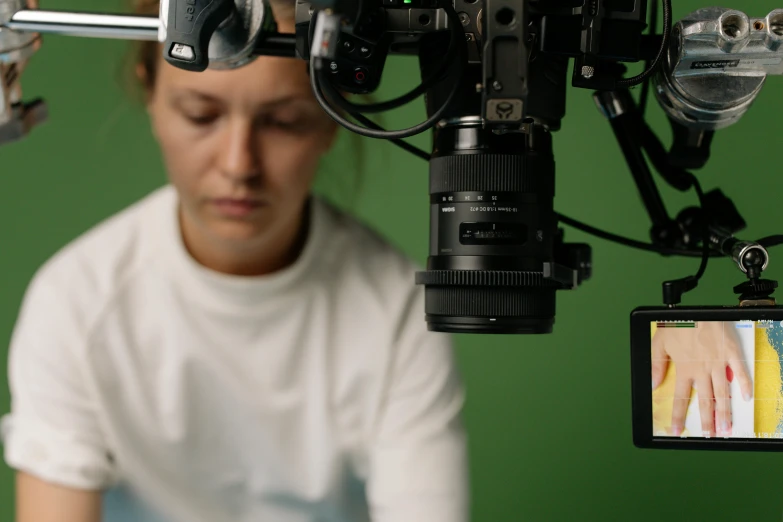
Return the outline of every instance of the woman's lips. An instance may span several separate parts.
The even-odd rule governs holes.
[[[249,215],[260,208],[265,205],[260,200],[248,199],[219,198],[211,200],[212,204],[218,212],[224,215],[234,217],[241,217]]]

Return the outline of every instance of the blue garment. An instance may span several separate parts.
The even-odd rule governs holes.
[[[128,486],[124,485],[120,485],[104,493],[103,499],[103,522],[171,522],[164,519],[138,498]]]

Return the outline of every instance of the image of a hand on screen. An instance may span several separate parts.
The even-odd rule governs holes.
[[[702,432],[701,436],[712,437],[716,436],[723,437],[732,436],[732,418],[729,382],[736,379],[745,401],[750,401],[753,394],[753,384],[746,366],[738,335],[733,323],[713,322],[701,322],[689,328],[671,327],[657,328],[652,338],[652,385],[654,391],[664,380],[671,362],[676,369],[673,399],[671,406],[671,435],[680,436],[683,432],[692,395],[695,389]]]

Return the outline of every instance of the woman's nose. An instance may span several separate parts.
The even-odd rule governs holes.
[[[220,142],[221,149],[218,153],[219,161],[219,168],[222,174],[234,181],[243,181],[260,176],[260,163],[258,159],[258,152],[254,137],[254,130],[251,122],[235,122],[226,128],[224,139]]]

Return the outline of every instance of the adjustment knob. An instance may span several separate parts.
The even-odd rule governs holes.
[[[169,0],[169,4],[164,55],[165,60],[174,66],[187,70],[198,72],[206,70],[209,64],[208,52],[210,39],[221,23],[231,15],[234,8],[234,0]]]

